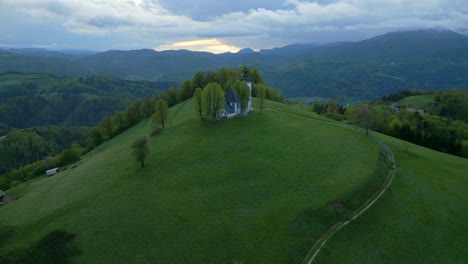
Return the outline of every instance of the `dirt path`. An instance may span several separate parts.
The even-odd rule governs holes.
[[[390,169],[387,178],[383,184],[378,191],[359,208],[353,212],[352,218],[348,220],[339,222],[334,225],[327,230],[314,245],[301,263],[302,264],[306,263],[309,264],[313,263],[314,260],[327,241],[331,239],[331,237],[343,227],[352,222],[370,208],[386,191],[391,185],[394,179],[396,171],[396,162],[392,150],[385,144],[381,141],[376,138],[371,136],[374,141],[381,146],[382,149],[386,152],[387,156],[387,162],[389,163]],[[279,113],[290,115],[306,119],[314,119],[302,116],[280,111],[267,108],[264,110],[273,111]]]

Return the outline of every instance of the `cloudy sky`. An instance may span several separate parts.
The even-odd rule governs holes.
[[[96,0],[0,0],[0,47],[29,47],[59,49],[82,49],[102,51],[112,49],[128,50],[133,49],[150,48],[158,50],[179,49],[201,50],[217,53],[230,51],[235,52],[239,49],[249,47],[257,50],[304,42],[323,43],[338,41],[355,41],[392,31],[428,28],[446,28],[462,33],[468,33],[468,0],[271,0]]]

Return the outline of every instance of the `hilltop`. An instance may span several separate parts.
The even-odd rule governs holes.
[[[345,218],[378,189],[386,176],[388,168],[379,157],[380,150],[376,143],[359,133],[311,113],[304,112],[292,106],[269,102],[262,116],[256,111],[244,117],[216,122],[200,122],[195,113],[192,101],[188,100],[171,108],[171,118],[167,128],[149,140],[151,154],[143,170],[130,156],[130,145],[135,138],[149,133],[149,120],[145,120],[85,155],[82,160],[50,178],[40,178],[6,191],[16,200],[0,208],[0,255],[8,255],[26,248],[33,249],[39,238],[47,241],[53,229],[72,234],[75,239],[66,246],[82,253],[77,260],[81,263],[129,263],[158,261],[162,263],[214,263],[240,261],[248,263],[299,263],[318,237],[339,218]],[[334,201],[341,201],[346,207],[337,215],[329,204]],[[253,108],[259,109],[256,101]]]

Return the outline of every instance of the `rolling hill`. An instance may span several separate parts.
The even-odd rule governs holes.
[[[467,159],[457,157],[441,153],[380,134],[375,135],[393,149],[398,167],[396,177],[391,189],[378,200],[374,207],[357,220],[344,228],[331,239],[314,263],[465,263],[468,258],[466,237],[468,230],[466,223],[468,219],[467,206],[465,202],[468,198],[466,190],[468,183],[468,163]]]
[[[439,89],[458,88],[467,89],[468,78],[466,74],[468,67],[468,37],[449,30],[417,30],[405,32],[393,32],[362,41],[333,43],[327,45],[307,44],[296,44],[274,49],[256,52],[246,49],[238,53],[213,54],[205,52],[193,52],[185,50],[175,51],[165,51],[143,50],[121,51],[115,50],[86,55],[74,56],[67,54],[60,56],[55,51],[47,57],[48,52],[0,51],[0,71],[14,70],[23,72],[46,73],[69,76],[77,76],[99,74],[134,80],[143,80],[182,81],[190,78],[198,71],[213,70],[222,67],[238,67],[247,62],[248,66],[260,68],[265,81],[280,89],[287,97],[308,96],[332,97],[344,102],[375,99],[390,93],[406,89]]]
[[[256,111],[245,117],[217,122],[201,122],[194,113],[192,100],[188,100],[172,108],[168,128],[149,139],[151,154],[143,170],[130,156],[130,145],[136,137],[149,134],[149,121],[145,120],[87,154],[77,163],[50,178],[39,178],[6,191],[14,200],[0,208],[0,256],[22,260],[34,257],[34,261],[48,263],[66,263],[75,257],[78,263],[247,263],[299,263],[319,236],[339,218],[346,218],[378,189],[386,177],[388,168],[379,157],[380,149],[375,142],[354,130],[292,106],[269,102],[262,116]],[[338,214],[328,204],[339,200],[346,208]]]

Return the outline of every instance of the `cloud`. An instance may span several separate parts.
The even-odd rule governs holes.
[[[179,42],[174,43],[160,46],[155,48],[155,50],[173,50],[186,49],[194,51],[206,51],[218,54],[218,53],[233,52],[237,52],[241,48],[227,44],[222,41],[218,39],[198,39],[200,40],[195,40]]]
[[[86,36],[112,39],[119,38],[123,49],[136,43],[148,47],[166,47],[192,40],[214,39],[221,43],[202,46],[188,46],[187,49],[202,47],[221,50],[233,50],[239,47],[249,47],[257,49],[300,42],[328,42],[342,40],[355,40],[390,31],[435,27],[441,27],[464,32],[468,23],[468,7],[465,0],[321,0],[317,1],[295,0],[264,0],[254,1],[244,0],[230,1],[208,0],[177,1],[172,0],[1,0],[0,9],[11,8],[27,15],[18,19],[25,23],[39,23],[45,26],[49,23],[54,26],[59,25],[69,32],[86,38]],[[0,34],[12,34],[16,32],[3,32],[0,28]]]

